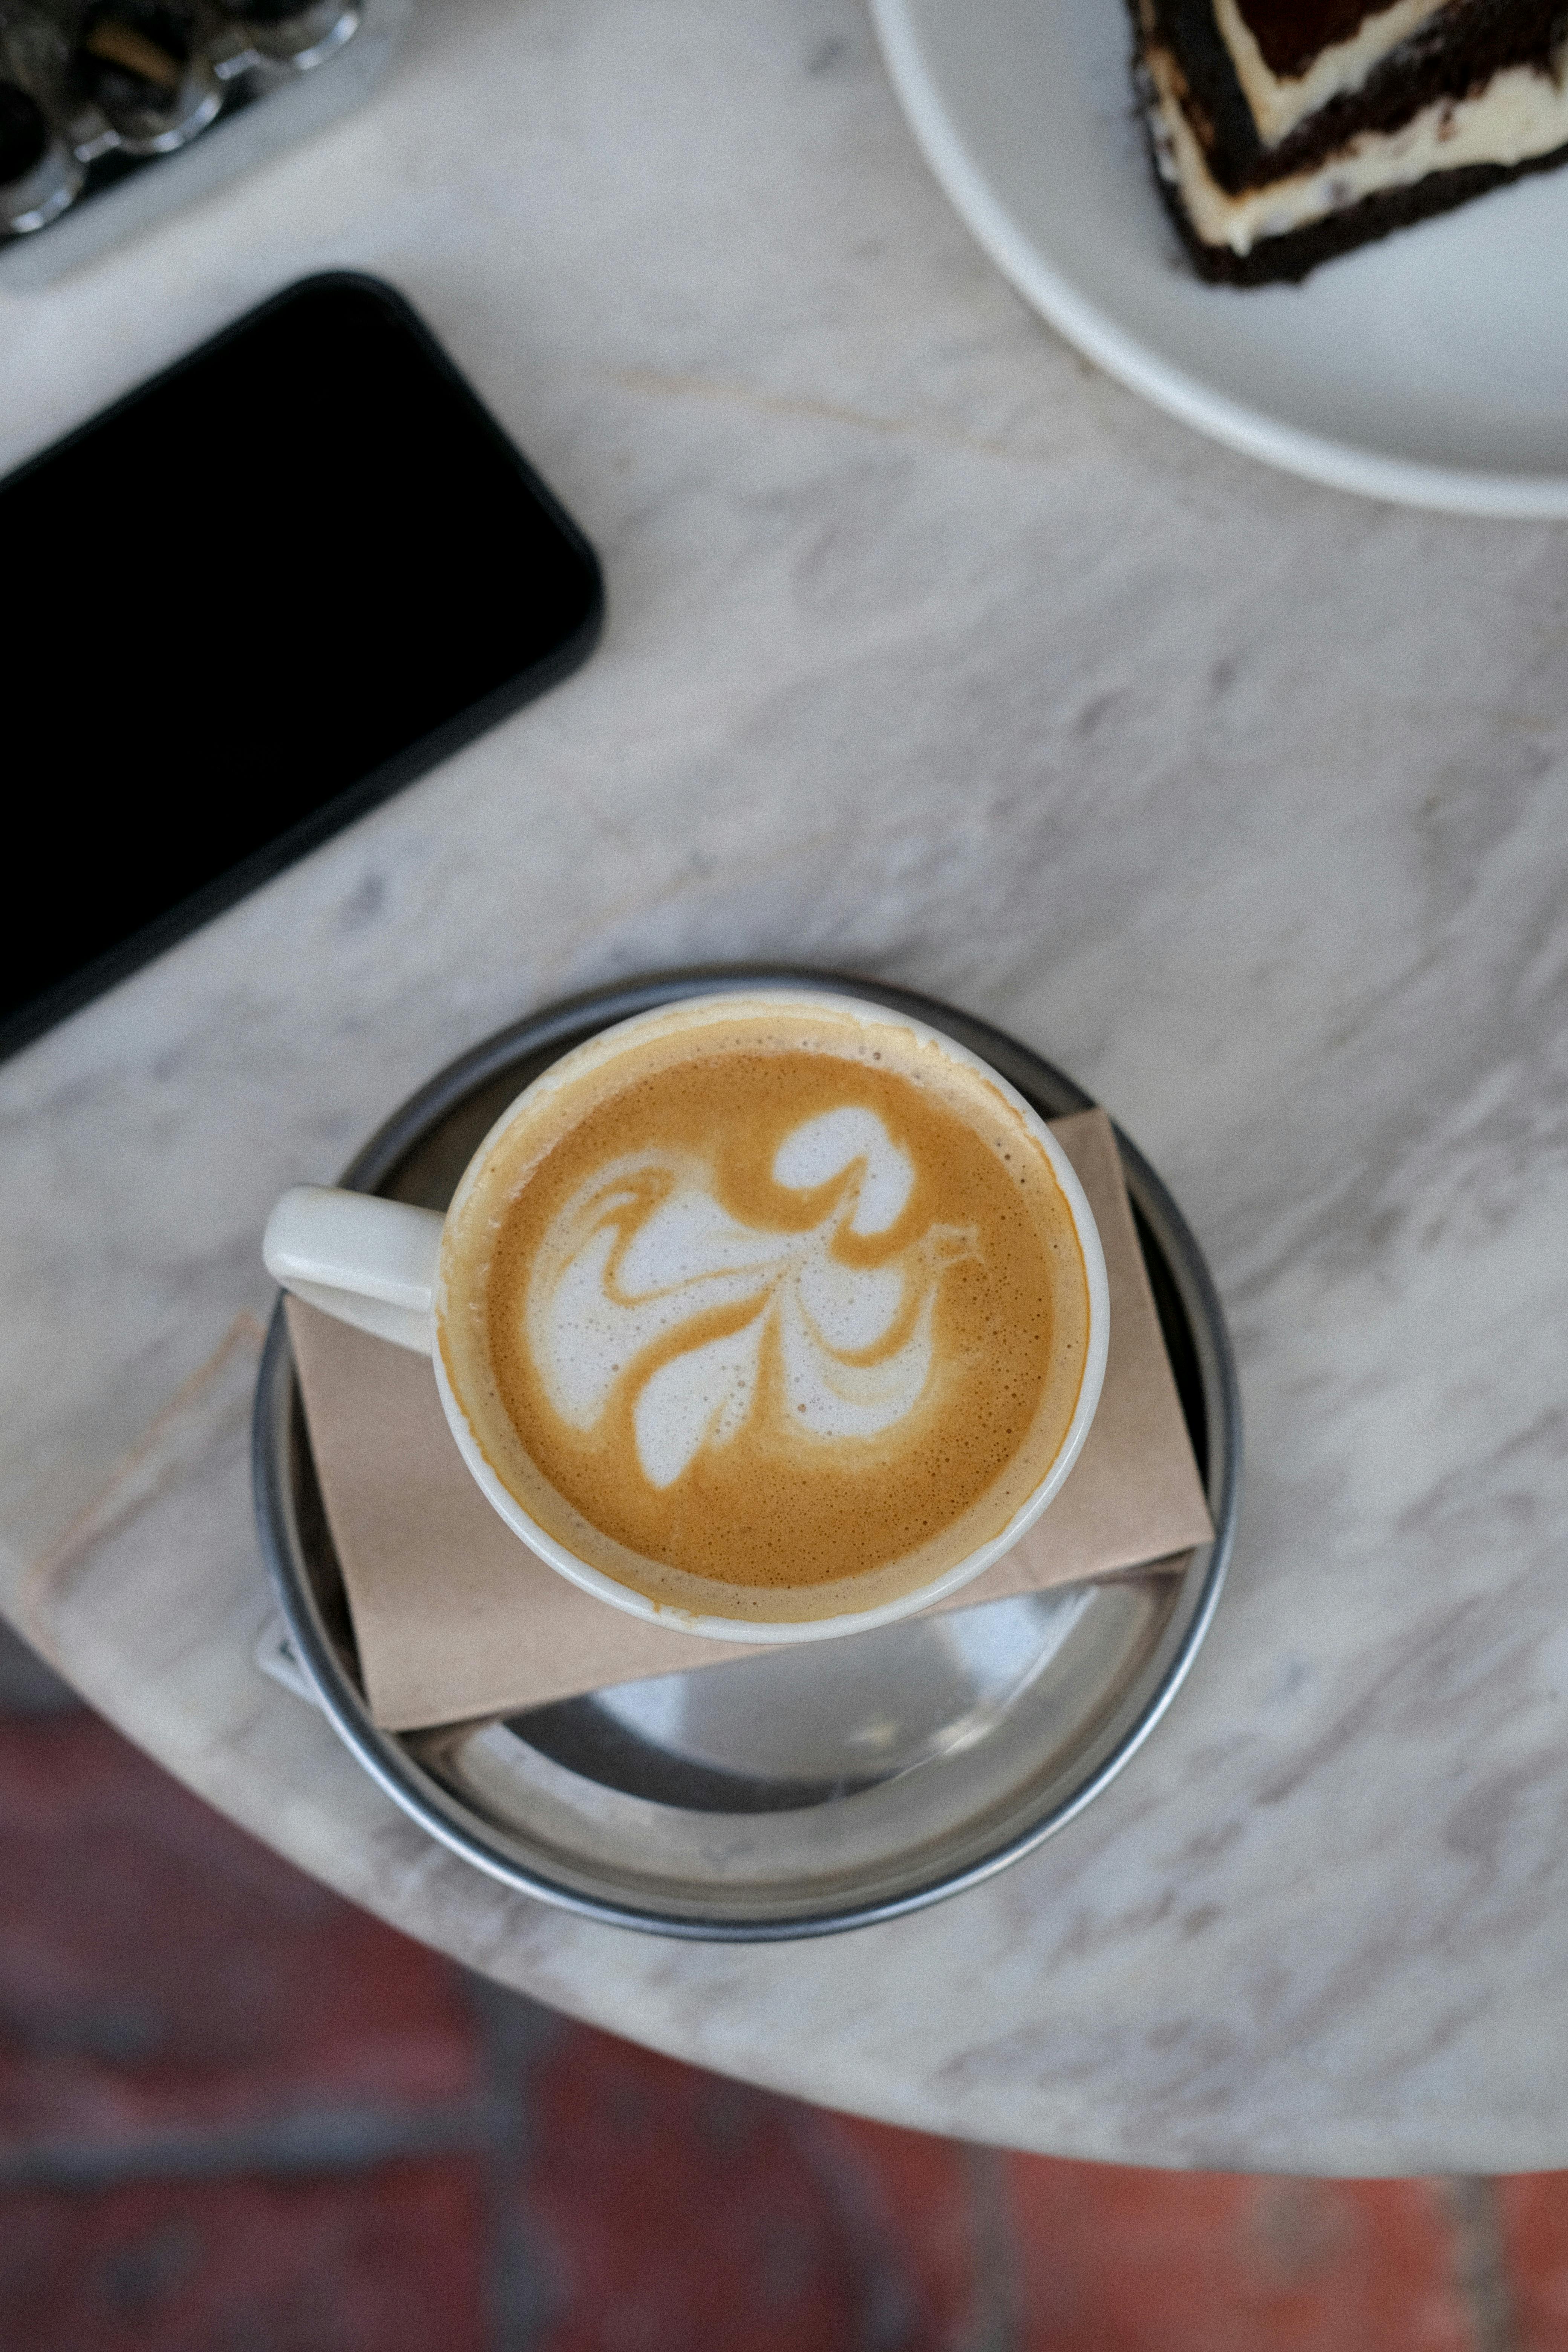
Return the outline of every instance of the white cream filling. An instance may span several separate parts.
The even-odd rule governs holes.
[[[1321,50],[1300,77],[1277,77],[1267,63],[1235,0],[1214,0],[1215,16],[1263,142],[1274,145],[1331,98],[1360,89],[1374,68],[1424,25],[1450,4],[1450,0],[1394,0],[1394,5],[1371,12],[1350,38]]]
[[[1229,194],[1215,179],[1180,102],[1181,79],[1166,52],[1153,49],[1146,60],[1158,97],[1152,117],[1156,158],[1163,175],[1176,186],[1196,233],[1204,242],[1246,255],[1265,239],[1285,235],[1352,206],[1368,195],[1412,184],[1434,172],[1447,172],[1479,164],[1517,165],[1568,144],[1567,48],[1559,52],[1551,74],[1525,65],[1503,69],[1475,97],[1435,101],[1394,132],[1362,132],[1313,167],[1257,189]]]

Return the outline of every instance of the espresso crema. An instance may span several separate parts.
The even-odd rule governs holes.
[[[454,1206],[444,1247],[439,1321],[446,1371],[488,1463],[537,1525],[587,1564],[656,1601],[700,1615],[798,1621],[879,1604],[935,1578],[1005,1528],[1051,1466],[1075,1412],[1087,1355],[1089,1292],[1073,1220],[1048,1159],[1016,1107],[984,1071],[869,1005],[863,1013],[802,1000],[708,1000],[592,1042],[541,1080],[503,1124]]]

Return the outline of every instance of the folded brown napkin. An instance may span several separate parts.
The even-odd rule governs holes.
[[[287,1315],[327,1517],[342,1565],[370,1711],[382,1727],[397,1731],[522,1709],[600,1686],[754,1655],[757,1645],[717,1642],[651,1625],[581,1591],[538,1559],[496,1516],[471,1480],[447,1427],[429,1362],[289,1298]],[[1173,1566],[1213,1531],[1140,1253],[1110,1122],[1099,1109],[1052,1123],[1083,1183],[1103,1241],[1111,1299],[1110,1357],[1100,1402],[1082,1454],[1055,1503],[1003,1559],[941,1607],[960,1607],[1140,1566]]]

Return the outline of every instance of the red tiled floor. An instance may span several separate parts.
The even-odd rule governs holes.
[[[199,2184],[145,2184],[87,2193],[0,2193],[0,2352],[479,2352],[486,2344],[480,2189],[472,2159],[391,2165],[349,2178],[283,2183],[237,2179]]]
[[[0,1722],[0,2146],[121,2139],[144,2130],[216,2123],[231,2126],[300,2105],[352,2101],[402,2105],[458,2098],[476,2085],[475,2035],[454,1970],[437,1957],[329,1893],[230,1825],[86,1711],[47,1718]]]
[[[561,2043],[532,2079],[533,2152],[521,2189],[526,2237],[545,2266],[551,2316],[540,2337],[540,2352],[829,2352],[867,2344],[929,2352],[961,2343],[973,2293],[963,2154],[951,2145],[836,2118],[700,2073],[605,2035],[578,2029]]]
[[[1497,2182],[1497,2213],[1514,2316],[1515,2352],[1568,2352],[1568,2172],[1509,2177]]]
[[[1333,2181],[1215,2174],[1178,2175],[1015,2156],[1005,2163],[1016,2248],[1019,2352],[1479,2352],[1460,2286],[1458,2224],[1441,2185],[1421,2181]]]
[[[513,2352],[1568,2352],[1568,2173],[1499,2182],[1495,2201],[1507,2289],[1487,2280],[1471,2195],[1467,2253],[1454,2199],[1441,2184],[1179,2176],[976,2151],[751,2091],[580,2026],[520,2038],[490,2021],[482,2047],[456,1970],[318,1887],[207,1810],[87,1712],[0,1722],[0,2159],[48,2159],[80,2179],[102,2156],[135,2152],[138,2185],[0,2194],[0,2352],[468,2352],[490,2342],[482,2310],[488,2266]],[[364,2109],[418,2111],[417,2131],[489,2152],[375,2163],[378,2125],[355,2137]],[[521,2137],[511,2224],[491,2235],[479,2167],[509,2167]],[[247,2164],[316,2164],[311,2178],[237,2173],[237,2134]],[[202,2179],[159,2179],[171,2131]],[[247,2128],[304,2116],[297,2141],[243,2139]],[[1458,2274],[1473,2271],[1474,2314]]]
[[[902,2280],[902,2295],[883,2297],[888,2312],[900,2307],[909,2315],[908,2334],[871,2331],[878,2345],[933,2344],[968,2347],[987,2342],[998,2302],[984,2252],[989,2232],[974,2212],[973,2152],[953,2141],[809,2107],[798,2107],[796,2128],[837,2188],[840,2210],[879,2251],[883,2270]]]

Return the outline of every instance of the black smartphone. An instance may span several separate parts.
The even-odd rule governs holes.
[[[287,289],[0,483],[0,736],[21,840],[12,878],[17,911],[0,949],[0,1055],[15,1050],[574,668],[590,652],[603,622],[603,583],[593,549],[399,295],[373,278],[345,273],[314,277]]]

